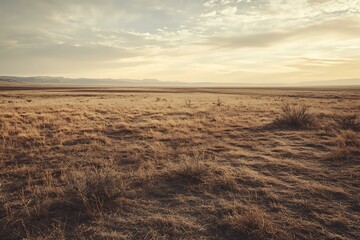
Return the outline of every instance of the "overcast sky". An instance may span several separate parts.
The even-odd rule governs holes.
[[[0,0],[0,75],[14,75],[25,76],[42,75],[72,77],[111,78],[128,78],[139,79],[150,78],[162,80],[227,82],[293,82],[311,80],[324,80],[360,77],[360,0],[114,0]]]

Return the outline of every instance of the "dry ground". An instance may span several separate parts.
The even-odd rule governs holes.
[[[355,115],[360,115],[360,89],[118,89],[31,89],[3,88],[0,93],[0,239],[254,239],[360,239],[360,195],[359,122]],[[306,104],[309,108],[311,119],[303,125],[288,123],[282,119],[281,109],[287,102],[291,110]]]

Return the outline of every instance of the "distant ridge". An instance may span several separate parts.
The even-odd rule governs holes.
[[[144,79],[140,80],[132,79],[121,79],[101,78],[97,79],[87,78],[71,78],[57,77],[39,76],[27,77],[5,76],[0,76],[0,84],[7,85],[11,84],[22,85],[36,85],[40,84],[63,85],[78,85],[105,86],[128,87],[276,87],[315,86],[360,86],[360,78],[350,79],[345,79],[322,81],[306,81],[288,84],[289,83],[274,83],[262,84],[240,83],[224,83],[202,82],[191,82],[193,83],[177,81],[160,81],[156,79]]]
[[[190,82],[172,81],[160,81],[156,79],[144,79],[140,80],[134,79],[116,79],[106,78],[102,79],[82,78],[73,78],[55,77],[41,76],[27,77],[5,76],[0,76],[0,83],[34,84],[43,84],[66,85],[83,85],[106,86],[129,87],[222,87],[233,87],[256,86],[262,86],[255,84],[233,83],[223,83],[201,82],[196,82],[188,83]]]
[[[354,79],[341,79],[335,80],[317,81],[306,81],[297,83],[297,85],[311,85],[315,86],[320,85],[320,86],[324,85],[328,85],[332,86],[337,85],[360,85],[360,78],[356,78]]]

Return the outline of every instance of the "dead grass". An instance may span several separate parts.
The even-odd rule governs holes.
[[[64,178],[65,187],[63,187],[64,197],[64,201],[77,209],[79,209],[91,214],[94,210],[99,213],[103,212],[105,208],[111,208],[117,198],[125,195],[127,189],[125,182],[120,173],[110,167],[107,167],[102,169],[95,169],[97,168],[89,169],[75,170],[68,172]]]
[[[348,239],[359,239],[359,220],[359,142],[358,121],[348,114],[359,116],[359,90],[259,89],[185,89],[124,91],[95,89],[46,90],[39,91],[3,91],[0,95],[0,239]],[[283,108],[281,115],[275,122],[277,128],[269,128],[278,114],[283,102],[297,102]]]
[[[332,158],[336,159],[337,160],[357,160],[360,155],[360,135],[356,132],[349,130],[342,130],[344,131],[340,131],[335,139],[336,143],[336,147],[333,147]]]
[[[195,185],[201,185],[201,188],[204,188],[208,190],[212,189],[221,190],[235,190],[237,187],[237,183],[234,174],[229,167],[224,166],[220,166],[215,160],[210,159],[206,159],[198,153],[194,155],[183,155],[177,163],[173,163],[165,168],[166,170],[162,178],[168,181],[173,181],[181,184],[185,184],[187,187]]]
[[[1,232],[5,239],[11,239],[21,237],[47,239],[48,234],[61,237],[60,232],[64,235],[69,229],[69,223],[72,228],[90,221],[106,213],[108,209],[116,208],[116,200],[126,194],[126,190],[125,180],[118,171],[107,167],[102,169],[88,168],[77,170],[63,171],[61,179],[57,180],[50,174],[43,175],[41,180],[42,186],[37,185],[35,180],[28,180],[28,184],[26,188],[21,190],[19,194],[19,202],[9,202],[4,204],[5,210],[5,216],[1,219],[4,226]]]
[[[336,115],[332,118],[335,123],[336,127],[340,129],[350,130],[354,130],[355,131],[360,129],[360,125],[358,117],[356,114],[344,114],[342,115]]]
[[[290,239],[286,238],[278,232],[271,219],[264,212],[260,210],[255,207],[248,207],[244,212],[240,213],[235,211],[228,216],[220,222],[220,228],[224,231],[225,239],[240,239],[249,240],[256,239],[260,240],[281,239]]]
[[[300,106],[292,105],[289,103],[285,103],[281,108],[281,112],[279,117],[274,121],[274,124],[281,127],[298,128],[305,128],[313,126],[315,124],[315,120],[314,115],[309,112],[309,107],[305,105]]]

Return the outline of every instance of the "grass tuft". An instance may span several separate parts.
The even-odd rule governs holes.
[[[225,239],[240,239],[247,240],[258,239],[256,240],[282,239],[277,233],[277,231],[271,219],[263,212],[256,208],[249,207],[246,211],[242,213],[236,212],[232,213],[220,222],[220,228],[224,231]]]
[[[291,128],[306,128],[314,125],[315,121],[314,115],[309,112],[309,107],[305,105],[299,106],[291,105],[288,103],[286,103],[282,106],[280,115],[274,122],[274,124],[278,126],[283,126]]]
[[[167,174],[169,179],[180,183],[188,186],[195,185],[201,185],[204,189],[209,190],[209,189],[216,190],[235,190],[237,187],[237,183],[233,173],[230,169],[220,165],[210,159],[203,159],[200,155],[190,156],[186,155],[181,158],[180,162],[176,163],[169,167]]]
[[[88,212],[101,212],[110,203],[118,197],[124,194],[125,189],[125,185],[123,180],[118,172],[109,167],[106,167],[102,169],[88,169],[84,171],[72,171],[65,177],[66,185],[64,188],[64,196],[67,202],[71,203],[72,205],[85,210]]]
[[[332,154],[332,158],[338,160],[350,160],[356,158],[356,156],[360,156],[360,145],[359,134],[353,131],[349,130],[344,130],[337,134],[336,141],[337,145],[333,148]]]

